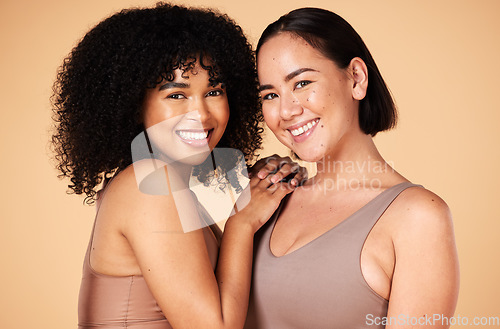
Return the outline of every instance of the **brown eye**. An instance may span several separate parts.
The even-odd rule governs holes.
[[[213,97],[223,95],[223,90],[219,89],[215,89],[217,90],[212,90],[208,92],[206,96]]]
[[[295,88],[293,89],[299,89],[304,87],[311,83],[313,81],[303,80],[301,81],[300,81],[295,84]]]
[[[165,98],[174,99],[182,99],[186,97],[182,94],[178,93],[172,93],[174,94],[170,94]]]
[[[275,93],[268,93],[268,94],[261,96],[263,100],[271,100],[278,97],[279,96]]]

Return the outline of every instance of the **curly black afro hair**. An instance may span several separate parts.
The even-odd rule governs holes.
[[[140,113],[147,89],[155,86],[163,79],[173,80],[175,69],[189,70],[196,58],[207,58],[212,65],[207,67],[211,81],[219,81],[225,84],[230,110],[230,117],[225,133],[217,146],[237,149],[244,153],[246,162],[250,161],[261,144],[262,121],[254,54],[240,27],[228,17],[211,10],[190,8],[159,2],[155,7],[126,9],[107,18],[88,32],[64,61],[58,72],[52,100],[56,130],[52,138],[59,176],[70,178],[69,192],[79,194],[86,193],[86,203],[92,204],[96,198],[96,188],[101,182],[132,163],[131,142],[144,128],[140,120]],[[235,157],[217,165],[217,170],[224,173],[241,161]],[[194,172],[200,181],[206,182],[211,173],[202,163]],[[210,157],[204,162],[212,161]]]

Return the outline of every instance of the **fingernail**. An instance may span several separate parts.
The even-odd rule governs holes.
[[[263,179],[266,177],[266,173],[262,171],[259,171],[258,175],[257,173],[258,178]]]
[[[273,175],[271,179],[271,182],[274,183],[278,182],[280,180],[280,176],[278,175]]]
[[[295,186],[299,185],[298,184],[298,181],[296,179],[292,179],[290,183]]]

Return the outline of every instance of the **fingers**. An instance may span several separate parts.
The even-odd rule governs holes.
[[[260,160],[258,161],[262,161],[261,166],[257,172],[257,176],[261,179],[265,179],[268,175],[273,173],[277,171],[281,165],[283,161],[283,158],[275,154],[271,156]]]
[[[277,154],[260,160],[252,169],[253,173],[257,172],[257,177],[264,179],[272,175],[271,180],[272,183],[276,183],[286,178],[290,179],[290,183],[295,186],[299,186],[303,181],[307,180],[308,176],[307,170],[305,167],[301,167],[298,163],[294,162],[290,157],[279,157]]]
[[[268,176],[263,179],[261,179],[257,176],[254,176],[250,179],[249,184],[250,188],[253,189],[257,188],[258,187],[266,189],[272,184],[273,184],[270,179],[271,177],[272,176]]]
[[[308,179],[308,173],[307,168],[299,166],[298,170],[293,178],[290,182],[292,185],[297,186],[302,185],[302,183]]]
[[[273,175],[269,175],[263,179],[261,179],[257,177],[254,178],[258,181],[255,186],[261,189],[267,189],[275,183],[271,181],[273,180],[272,179]]]
[[[293,162],[289,163],[287,162],[283,164],[282,164],[281,168],[272,176],[271,181],[274,183],[278,182],[287,177],[289,177],[293,174],[294,174],[291,183],[296,186],[298,186],[298,184],[301,180],[302,174],[299,175],[300,169],[301,168],[297,163]]]
[[[276,175],[269,175],[263,179],[261,179],[256,176],[251,178],[249,184],[251,190],[254,191],[259,190],[263,191],[266,190],[271,193],[274,193],[278,188],[282,189],[286,188],[288,190],[293,191],[297,185],[286,183],[288,182],[274,182]]]
[[[284,197],[287,194],[292,192],[295,188],[296,187],[286,182],[281,182],[279,183],[273,184],[267,188],[267,191],[273,194],[276,198],[280,199]]]
[[[279,201],[285,196],[290,193],[306,179],[307,179],[307,169],[299,165],[291,160],[290,157],[279,157],[278,155],[274,155],[260,160],[252,167],[251,171],[252,173],[249,184],[251,190],[252,198],[270,198]],[[286,178],[292,178],[288,183],[282,180]]]
[[[250,179],[250,188],[246,187],[245,191],[250,192],[251,196],[243,206],[238,205],[235,212],[250,214],[251,219],[256,225],[256,230],[264,224],[271,216],[277,208],[284,197],[288,194],[294,191],[296,187],[286,182],[272,183],[271,179],[274,175],[271,175],[263,179],[260,179],[256,176]]]
[[[248,174],[249,178],[250,178],[255,175],[265,166],[267,162],[266,162],[268,158],[264,158],[259,160],[250,168],[249,167]]]
[[[265,161],[265,165],[261,167],[257,174],[258,177],[262,179],[266,178],[270,174],[274,174],[284,169],[285,171],[281,174],[282,178],[281,179],[275,178],[277,179],[275,182],[280,180],[287,175],[283,175],[283,173],[288,172],[288,174],[291,167],[295,167],[297,164],[290,159],[290,157],[281,157],[275,154],[259,161]]]

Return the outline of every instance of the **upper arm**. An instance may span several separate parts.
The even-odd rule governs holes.
[[[420,319],[424,316],[430,317],[441,316],[453,317],[458,295],[459,279],[458,260],[455,243],[451,214],[445,202],[432,192],[419,188],[408,190],[397,212],[399,223],[393,237],[394,248],[396,259],[389,303],[388,317],[411,319]],[[448,326],[441,326],[441,321],[429,322],[424,323],[424,328],[443,328]],[[406,326],[395,326],[400,329]],[[386,328],[393,328],[389,324]],[[410,327],[409,323],[404,323]]]
[[[220,321],[221,312],[219,298],[219,292],[214,272],[208,254],[202,230],[184,233],[178,213],[178,207],[182,207],[195,217],[198,215],[189,191],[177,192],[175,200],[171,193],[167,195],[148,195],[139,191],[134,178],[123,175],[121,180],[114,181],[114,193],[107,196],[115,198],[115,204],[121,204],[120,217],[120,230],[127,240],[132,248],[138,264],[150,290],[170,323],[176,328],[199,327],[207,327],[208,322],[216,326]]]

